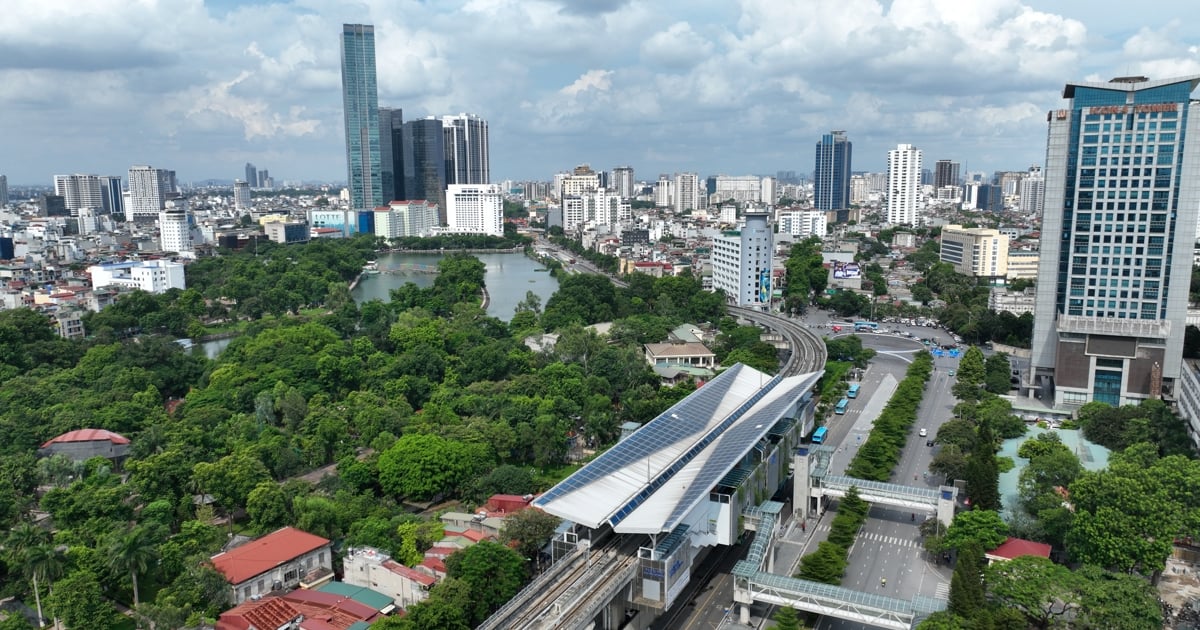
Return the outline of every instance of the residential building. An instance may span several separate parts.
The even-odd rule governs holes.
[[[101,208],[103,213],[112,216],[125,217],[123,201],[122,180],[120,176],[100,176],[99,179],[101,190]]]
[[[7,206],[9,202],[8,184],[6,175],[0,175],[0,208],[3,208]]]
[[[563,230],[568,231],[576,231],[588,224],[597,225],[615,225],[621,221],[630,219],[632,215],[631,204],[614,192],[602,188],[573,195],[562,198]]]
[[[1013,250],[1010,248],[1008,255],[1007,265],[1008,271],[1007,278],[1010,280],[1020,279],[1025,280],[1036,280],[1038,271],[1039,253],[1035,251],[1023,250]]]
[[[488,127],[487,121],[474,114],[461,113],[456,115],[443,116],[441,120],[444,136],[446,184],[490,184],[490,165]]]
[[[814,195],[813,204],[816,209],[826,211],[839,211],[839,223],[848,220],[843,217],[851,202],[850,188],[852,159],[852,144],[847,138],[844,131],[832,131],[823,135],[821,141],[817,143],[814,177]]]
[[[503,208],[503,195],[499,186],[490,184],[452,184],[447,187],[447,215],[449,231],[459,233],[470,233],[503,236],[504,219]]]
[[[66,205],[65,198],[61,195],[42,194],[38,198],[37,204],[39,217],[62,217],[69,216],[69,212]]]
[[[760,182],[760,199],[762,203],[772,206],[775,204],[778,198],[778,189],[776,177],[771,176],[764,176]]]
[[[402,109],[379,107],[380,154],[381,158],[381,181],[383,202],[407,199],[404,188],[403,149],[403,120]]]
[[[804,238],[815,236],[823,238],[827,235],[827,216],[825,211],[815,210],[783,210],[777,213],[778,233]]]
[[[712,266],[713,290],[723,290],[727,303],[732,305],[765,310],[770,305],[773,237],[769,223],[769,216],[766,212],[750,211],[745,213],[739,231],[727,232],[713,239]]]
[[[984,228],[964,228],[958,225],[947,225],[942,228],[941,237],[940,261],[950,263],[958,274],[997,281],[1007,278],[1008,237],[997,230]]]
[[[194,256],[192,239],[190,232],[190,218],[186,210],[172,207],[159,212],[159,248],[165,252],[174,252],[189,258]]]
[[[407,608],[428,598],[429,591],[437,583],[437,577],[431,573],[408,567],[394,560],[385,552],[369,547],[352,547],[347,549],[347,553],[343,560],[343,581],[347,584],[369,588],[392,598],[395,605],[402,608]]]
[[[613,169],[613,186],[617,194],[624,199],[631,199],[636,195],[635,188],[634,169],[629,166],[620,166]]]
[[[579,196],[585,193],[593,192],[601,188],[599,175],[587,164],[578,165],[570,174],[563,174],[559,179],[558,196],[560,200],[570,196]]]
[[[743,176],[736,176],[718,175],[711,179],[714,184],[714,191],[708,195],[708,203],[718,203],[726,201],[732,201],[743,204],[750,203],[757,203],[762,201],[762,181],[760,177],[751,175]]]
[[[654,186],[654,196],[655,206],[662,208],[670,207],[673,203],[675,183],[668,174],[661,174]]]
[[[285,244],[308,242],[311,237],[310,228],[306,220],[290,220],[268,222],[264,226],[264,232],[267,238],[273,242]]]
[[[1200,361],[1192,359],[1184,359],[1181,370],[1179,393],[1177,399],[1178,405],[1177,409],[1179,416],[1186,422],[1187,431],[1195,449],[1200,450]]]
[[[922,159],[922,151],[909,144],[899,144],[897,148],[888,152],[887,167],[887,223],[894,225],[909,225],[916,226],[921,224],[920,216]]]
[[[1026,176],[1021,179],[1019,186],[1020,193],[1019,200],[1020,209],[1023,214],[1035,216],[1041,216],[1044,208],[1045,190],[1045,181],[1041,166],[1031,166]]]
[[[184,265],[166,260],[150,260],[110,263],[90,266],[87,270],[91,278],[92,288],[97,289],[110,286],[121,286],[157,294],[163,293],[172,288],[186,289]]]
[[[694,342],[685,342],[681,343],[650,343],[643,346],[644,355],[648,364],[652,367],[677,367],[681,366],[712,369],[716,367],[716,358],[714,353],[702,343]]]
[[[172,178],[170,171],[149,166],[134,166],[129,169],[128,176],[129,196],[125,214],[125,221],[144,221],[157,219],[159,212],[164,208],[168,193],[174,193]]]
[[[437,208],[445,208],[446,163],[445,158],[444,135],[441,120],[433,117],[403,122],[402,143],[402,154],[404,177],[404,194],[410,200],[425,200]],[[446,217],[439,217],[439,225],[446,222]]]
[[[100,178],[95,175],[73,174],[75,175],[54,175],[55,194],[63,197],[66,209],[75,217],[80,208],[102,208],[104,203]]]
[[[374,213],[374,233],[378,236],[388,239],[413,236],[429,236],[438,224],[438,211],[436,206],[429,203],[425,200],[409,200],[407,201],[394,201],[387,205],[376,209]]]
[[[387,614],[376,607],[385,597],[377,593],[372,596],[365,593],[350,594],[328,590],[337,583],[328,583],[312,590],[297,590],[287,593],[270,595],[245,601],[231,609],[221,613],[215,627],[219,630],[364,630]]]
[[[1035,305],[1035,293],[1031,290],[1020,292],[1011,292],[1005,287],[993,287],[989,295],[988,308],[998,313],[1006,312],[1019,316],[1025,313],[1033,313]]]
[[[323,573],[332,578],[333,573],[331,544],[329,540],[291,527],[286,527],[212,557],[211,562],[214,568],[224,576],[231,589],[231,602],[236,604],[277,591],[289,590],[300,585],[302,580],[309,584],[323,583],[320,577]]]
[[[699,198],[699,181],[697,173],[677,173],[675,177],[673,205],[676,213],[681,214],[686,211],[703,208]]]
[[[1064,90],[1065,106],[1050,112],[1045,179],[1045,210],[1043,219],[1041,247],[1032,348],[1033,385],[1045,401],[1073,406],[1095,401],[1120,406],[1158,397],[1178,397],[1191,266],[1190,254],[1197,231],[1197,211],[1200,206],[1200,117],[1189,114],[1193,93],[1200,82],[1200,75],[1156,81],[1143,77],[1120,77],[1107,82],[1068,83]]]
[[[959,178],[960,164],[949,160],[938,160],[935,164],[933,185],[935,189],[939,189],[951,186],[959,186]]]
[[[257,171],[255,165],[251,163],[246,163],[244,170],[245,174],[245,181],[250,188],[257,188],[258,186]]]
[[[251,192],[249,183],[241,180],[235,180],[234,185],[234,199],[235,211],[239,213],[250,212],[252,207],[251,196]]]
[[[381,171],[380,136],[377,92],[374,26],[360,24],[344,24],[341,39],[341,66],[348,179],[352,209],[366,209],[384,204]],[[259,186],[264,185],[260,177]]]

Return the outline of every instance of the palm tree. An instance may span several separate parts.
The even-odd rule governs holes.
[[[130,575],[133,589],[133,602],[135,609],[140,602],[138,583],[138,574],[147,572],[156,558],[156,550],[149,543],[142,528],[134,528],[114,538],[108,548],[108,563],[111,568],[121,572],[128,571]]]
[[[49,543],[42,543],[27,549],[24,555],[25,569],[32,579],[38,611],[39,627],[45,626],[41,605],[39,589],[39,578],[48,583],[62,576],[66,568],[65,547],[55,546]]]
[[[44,626],[40,596],[39,577],[47,578],[61,570],[62,562],[61,555],[49,543],[51,538],[48,531],[30,522],[22,522],[10,532],[5,544],[8,557],[15,564],[23,567],[24,572],[32,581],[40,626]]]

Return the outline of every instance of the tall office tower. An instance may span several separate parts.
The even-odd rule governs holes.
[[[920,174],[920,183],[922,186],[927,185],[932,185],[934,182],[934,172],[930,169],[921,169]]]
[[[100,176],[99,179],[101,189],[102,201],[102,210],[104,214],[122,216],[124,216],[123,198],[122,189],[122,181],[120,176]]]
[[[38,197],[37,202],[39,212],[38,216],[44,217],[65,216],[70,216],[66,206],[65,199],[62,195],[57,195],[43,194]]]
[[[234,201],[235,209],[238,213],[249,212],[252,206],[251,197],[251,191],[248,183],[241,180],[235,180],[234,185]]]
[[[150,166],[134,166],[129,169],[127,178],[129,189],[129,198],[126,206],[125,221],[152,220],[157,218],[159,211],[163,209],[168,192],[172,192],[170,175],[167,170],[154,168]]]
[[[612,180],[613,178],[613,188],[622,199],[632,199],[635,195],[635,188],[634,169],[629,166],[619,166],[613,169]]]
[[[705,207],[699,203],[699,179],[697,173],[678,173],[675,177],[675,186],[674,207],[676,213],[683,213],[684,211],[697,209]]]
[[[714,237],[712,254],[713,290],[724,290],[727,304],[766,310],[770,304],[771,293],[773,237],[768,212],[747,211],[739,230]]]
[[[103,197],[101,187],[100,178],[94,175],[73,174],[75,175],[54,175],[55,194],[64,197],[66,208],[73,216],[77,215],[78,210],[82,208],[103,208]]]
[[[894,225],[920,225],[918,206],[920,199],[922,164],[922,152],[910,144],[899,144],[897,148],[888,152],[887,167],[887,222]]]
[[[444,134],[441,120],[433,117],[403,122],[402,143],[402,153],[404,177],[404,194],[412,200],[424,200],[437,205],[440,224],[445,224],[445,188],[446,184]]]
[[[258,188],[257,170],[254,164],[250,163],[246,163],[244,170],[245,170],[245,183],[251,188]]]
[[[0,208],[7,206],[9,200],[8,197],[8,192],[7,177],[4,175],[0,175]]]
[[[451,184],[447,187],[447,214],[450,231],[456,233],[470,233],[503,236],[503,195],[499,186],[488,184],[469,185]]]
[[[384,203],[381,177],[381,164],[375,54],[374,29],[372,25],[344,24],[341,42],[341,64],[348,178],[351,208],[356,210],[373,209]]]
[[[848,210],[850,203],[850,186],[852,155],[852,143],[847,139],[844,131],[834,131],[823,135],[821,141],[816,146],[814,181],[814,207],[819,210],[828,211],[838,211],[838,222],[845,222],[848,218]]]
[[[382,191],[385,202],[396,200],[405,200],[403,158],[403,122],[402,109],[379,107],[380,119],[379,123]]]
[[[488,128],[487,121],[473,114],[462,113],[442,117],[446,166],[446,184],[483,184],[490,183],[490,166]]]
[[[269,174],[269,170],[265,169],[259,169],[257,176],[257,182],[259,188],[269,189],[273,188],[273,181]]]
[[[960,163],[942,159],[935,162],[934,180],[933,184],[935,189],[938,189],[949,186],[959,186],[959,177]]]
[[[1044,208],[1045,182],[1041,167],[1036,165],[1030,167],[1028,174],[1021,180],[1020,189],[1020,206],[1021,212],[1027,215],[1041,216]]]
[[[159,242],[160,250],[167,252],[173,252],[185,256],[192,254],[193,249],[188,214],[186,209],[173,207],[159,211]]]
[[[1117,406],[1179,394],[1193,245],[1200,199],[1200,117],[1189,111],[1200,74],[1166,80],[1126,77],[1104,82],[1069,83],[1064,88],[1065,107],[1049,112],[1042,233],[1054,237],[1042,239],[1037,279],[1031,361],[1034,381],[1044,401],[1075,407],[1094,400]]]

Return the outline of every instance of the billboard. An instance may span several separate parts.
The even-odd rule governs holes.
[[[833,264],[833,277],[836,279],[852,279],[861,277],[861,270],[860,265],[856,262],[835,262]]]

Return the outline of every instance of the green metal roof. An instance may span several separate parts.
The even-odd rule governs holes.
[[[331,581],[316,590],[346,597],[370,607],[378,611],[394,604],[392,598],[369,588],[350,585],[343,582]]]

